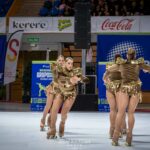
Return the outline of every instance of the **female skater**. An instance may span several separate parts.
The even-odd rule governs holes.
[[[139,73],[140,69],[144,69],[146,71],[150,72],[150,66],[146,65],[143,58],[138,58],[140,59],[135,60],[136,56],[135,51],[131,48],[129,48],[127,55],[127,60],[118,59],[117,62],[117,64],[109,68],[110,73],[111,72],[115,70],[119,70],[121,73],[122,82],[121,85],[118,98],[119,96],[120,101],[118,101],[118,112],[116,118],[115,130],[113,135],[112,144],[112,145],[117,146],[118,144],[119,135],[121,127],[122,119],[126,111],[127,106],[128,108],[128,112],[127,110],[128,116],[128,129],[126,139],[126,144],[127,146],[131,146],[132,140],[132,133],[134,125],[134,121],[135,121],[134,117],[134,113],[137,105],[140,99],[141,93],[141,83],[139,79]]]
[[[56,134],[56,125],[57,115],[58,111],[62,105],[63,103],[63,106],[61,112],[61,122],[59,128],[59,135],[61,138],[64,134],[64,128],[65,122],[67,118],[67,114],[70,110],[72,106],[73,105],[77,94],[76,87],[77,83],[80,81],[87,81],[87,78],[82,76],[81,73],[81,69],[73,68],[73,59],[69,57],[67,57],[65,63],[65,67],[63,68],[59,68],[58,71],[59,73],[58,78],[58,82],[60,91],[56,94],[53,104],[51,112],[51,120],[50,125],[51,127],[47,134],[47,138],[54,138]]]
[[[112,138],[114,131],[115,127],[115,123],[117,111],[117,95],[120,87],[121,81],[121,73],[119,71],[109,72],[107,70],[110,69],[108,68],[114,64],[113,62],[112,64],[110,64],[106,65],[106,73],[105,71],[103,78],[106,88],[106,94],[107,100],[109,104],[110,108],[110,127],[109,132],[110,138]],[[121,58],[121,55],[120,54],[116,54],[115,57],[115,61],[116,63],[117,58]]]
[[[58,89],[57,76],[58,78],[57,68],[60,66],[64,65],[64,56],[60,55],[60,57],[59,55],[56,61],[56,63],[52,63],[51,66],[51,68],[53,76],[53,80],[46,88],[46,93],[47,99],[46,104],[44,109],[42,118],[40,124],[41,131],[44,130],[45,122],[46,117],[51,107],[53,102],[54,96],[56,93]],[[50,115],[48,118],[48,124],[50,120]]]

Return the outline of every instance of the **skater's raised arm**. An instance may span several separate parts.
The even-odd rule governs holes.
[[[150,74],[150,65],[145,64],[144,60],[145,59],[141,57],[141,58],[138,59],[132,62],[133,65],[134,63],[139,65],[140,66],[140,70],[141,69],[145,72],[149,72]]]

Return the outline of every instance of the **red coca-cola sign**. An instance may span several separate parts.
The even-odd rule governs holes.
[[[134,19],[124,19],[117,21],[111,21],[109,18],[107,19],[102,23],[101,28],[103,30],[123,30],[124,31],[131,30],[131,29],[133,25]]]

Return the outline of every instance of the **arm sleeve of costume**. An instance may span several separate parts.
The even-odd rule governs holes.
[[[137,61],[141,69],[145,71],[143,72],[149,72],[150,74],[150,65],[145,64],[144,59],[143,57],[142,57],[137,60]]]
[[[83,83],[89,83],[90,81],[88,77],[82,75],[80,78],[81,79],[80,82]]]
[[[80,82],[83,83],[89,83],[89,78],[83,75],[82,74],[82,69],[79,67],[75,68],[74,67],[73,73],[74,71],[74,75],[78,77],[79,79],[80,77]]]
[[[140,68],[146,72],[149,72],[150,74],[150,65],[144,64],[140,64]]]

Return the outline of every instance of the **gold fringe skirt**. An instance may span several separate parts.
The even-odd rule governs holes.
[[[126,93],[130,96],[135,95],[137,95],[139,99],[139,102],[142,102],[142,96],[141,87],[142,83],[139,79],[138,81],[134,81],[127,83],[122,83],[120,88],[121,92]]]
[[[121,84],[121,80],[114,80],[116,81],[111,81],[105,84],[107,90],[115,94],[117,92],[118,92]]]

